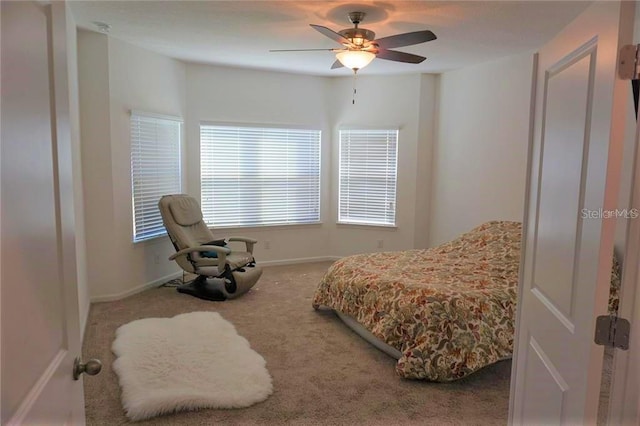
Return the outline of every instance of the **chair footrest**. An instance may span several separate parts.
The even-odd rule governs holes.
[[[246,266],[242,268],[242,271],[236,271],[232,272],[233,277],[236,285],[236,291],[232,293],[225,292],[228,298],[235,298],[247,292],[250,288],[254,286],[260,277],[262,273],[262,268],[258,266]]]
[[[213,279],[207,280],[201,276],[190,282],[177,287],[178,292],[186,294],[202,299],[212,301],[225,301],[227,298],[224,293],[224,284],[223,280],[217,279]]]

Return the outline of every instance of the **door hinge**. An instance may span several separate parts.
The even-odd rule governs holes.
[[[618,74],[621,79],[626,80],[631,80],[638,79],[640,74],[640,45],[626,45],[621,48],[618,63]]]
[[[594,341],[598,345],[600,345],[617,348],[624,350],[628,350],[629,346],[630,324],[628,320],[611,315],[605,316],[598,316],[596,320],[596,324]]]

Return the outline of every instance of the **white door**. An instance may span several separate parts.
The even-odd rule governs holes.
[[[2,399],[0,423],[14,425],[84,424],[82,381],[73,381],[72,374],[74,358],[80,354],[72,181],[67,68],[66,13],[65,3],[4,2],[0,4],[1,26],[1,227],[1,381]]]
[[[593,343],[595,316],[606,314],[616,218],[604,219],[607,210],[615,210],[619,184],[626,101],[630,83],[617,80],[616,65],[620,37],[630,41],[633,22],[633,2],[596,2],[538,52],[537,60],[535,102],[532,119],[533,145],[531,151],[522,276],[519,300],[518,327],[511,396],[510,422],[514,424],[595,424],[600,386],[603,348]]]

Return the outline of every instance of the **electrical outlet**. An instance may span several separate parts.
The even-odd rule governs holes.
[[[267,250],[271,249],[270,248],[270,240],[269,242],[268,240],[264,242],[264,248]]]
[[[160,258],[159,254],[155,254],[154,257],[154,262],[156,265],[160,264]]]
[[[384,240],[377,240],[377,247],[378,249],[382,249],[384,246]]]

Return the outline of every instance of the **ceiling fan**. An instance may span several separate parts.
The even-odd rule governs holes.
[[[308,51],[331,51],[336,53],[336,60],[330,69],[345,67],[352,69],[354,73],[366,66],[376,57],[392,61],[417,64],[423,62],[426,58],[422,56],[388,49],[417,44],[434,40],[438,37],[432,32],[427,30],[404,33],[376,39],[373,31],[359,27],[365,16],[365,12],[349,12],[348,17],[350,22],[354,24],[354,28],[344,29],[336,32],[324,26],[311,24],[309,25],[322,34],[341,44],[344,47],[331,49],[295,49],[269,50],[273,52]]]

